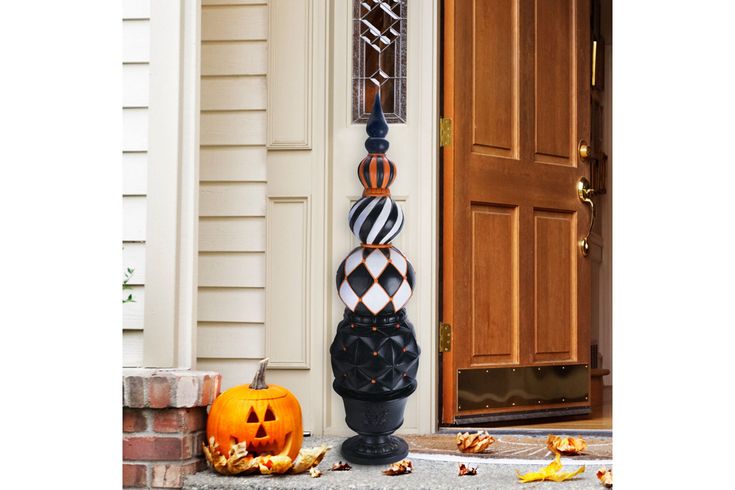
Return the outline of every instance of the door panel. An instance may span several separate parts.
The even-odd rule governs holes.
[[[442,354],[442,422],[455,423],[464,416],[590,406],[581,395],[588,387],[579,385],[589,357],[589,261],[580,254],[577,243],[589,221],[589,213],[576,195],[576,183],[588,170],[577,154],[577,141],[589,138],[589,0],[444,0],[444,115],[453,120],[453,142],[443,149],[442,319],[452,326],[452,350]],[[525,394],[511,402],[509,393],[473,393],[467,390],[510,385],[491,382],[496,374],[521,389],[529,379]],[[533,391],[542,386],[532,373],[546,373],[554,385],[530,406]],[[458,402],[458,383],[466,404],[463,409]],[[483,404],[467,403],[470,399],[496,400]],[[459,374],[476,381],[457,383]]]
[[[473,90],[473,150],[485,154],[509,157],[514,156],[518,122],[516,100],[518,89],[516,68],[517,64],[517,37],[516,0],[500,0],[493,2],[473,0],[475,14],[473,18],[473,27],[475,34],[473,41],[472,86]]]
[[[483,365],[489,363],[517,362],[518,356],[518,341],[519,327],[518,323],[517,236],[518,232],[517,217],[517,208],[485,205],[472,205],[472,312],[472,365]]]

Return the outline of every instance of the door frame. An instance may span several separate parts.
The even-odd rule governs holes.
[[[451,241],[445,246],[444,228],[447,223],[451,226],[454,202],[451,198],[447,201],[447,196],[453,196],[452,179],[445,179],[445,175],[454,171],[454,156],[452,151],[447,151],[437,145],[438,153],[438,177],[439,193],[437,201],[438,231],[436,238],[438,248],[437,281],[437,306],[439,323],[452,316],[453,308],[451,295],[445,294],[444,278],[451,274],[452,261],[446,259],[451,252]],[[446,90],[445,73],[451,73],[454,69],[453,52],[444,50],[445,44],[454,40],[454,5],[457,0],[440,0],[439,12],[437,64],[439,68],[437,75],[439,117],[451,117],[454,113],[452,92]],[[444,422],[444,415],[453,402],[453,397],[444,397],[443,363],[452,361],[452,352],[440,353],[437,348],[435,352],[436,358],[436,419],[437,429],[443,426],[457,426],[455,422]],[[600,302],[600,298],[591,294],[590,301],[590,331],[587,340],[591,342],[595,319],[592,315],[594,305]],[[593,232],[593,248],[602,249],[601,240],[609,248],[611,235],[603,238]],[[436,344],[439,345],[439,327],[437,323]],[[454,410],[450,407],[448,412],[454,414]],[[601,282],[610,278],[602,277]],[[592,272],[590,263],[590,281]],[[449,92],[449,98],[445,99]],[[444,219],[448,216],[449,220]]]

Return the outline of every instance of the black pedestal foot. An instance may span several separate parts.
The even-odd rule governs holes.
[[[371,465],[379,465],[390,464],[402,460],[407,456],[409,451],[407,442],[396,436],[375,436],[357,435],[346,440],[341,447],[341,453],[345,459],[356,464]]]

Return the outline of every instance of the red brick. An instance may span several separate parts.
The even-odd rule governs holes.
[[[147,422],[145,417],[143,411],[139,409],[123,408],[123,432],[141,432],[147,430]]]
[[[185,433],[198,431],[203,429],[205,425],[206,412],[204,408],[177,408],[175,409],[166,409],[153,411],[153,431],[163,433]]]
[[[182,460],[189,459],[193,453],[193,445],[194,441],[192,436],[125,436],[123,439],[123,460],[151,461],[161,461]]]
[[[204,375],[202,383],[201,395],[199,403],[202,406],[207,406],[213,402],[213,397],[214,381],[210,375]]]
[[[159,488],[181,488],[183,485],[184,476],[194,473],[200,469],[200,464],[197,460],[196,462],[168,464],[152,464],[152,475],[151,486]]]
[[[168,407],[171,401],[170,397],[171,387],[168,378],[158,376],[156,377],[152,377],[148,379],[148,405],[153,408],[163,408]]]
[[[144,394],[145,395],[144,381],[143,377],[135,376],[128,376],[124,378],[123,390],[124,388],[124,406],[135,408],[143,408],[145,404]]]
[[[123,487],[147,487],[147,467],[143,464],[123,464]]]

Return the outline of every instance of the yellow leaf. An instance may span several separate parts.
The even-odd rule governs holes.
[[[522,476],[517,469],[516,472],[520,482],[525,483],[539,481],[552,481],[559,482],[571,479],[586,470],[584,466],[583,466],[573,472],[558,473],[562,466],[560,459],[560,453],[556,452],[554,460],[550,464],[538,471],[533,472],[529,472],[523,475]]]

